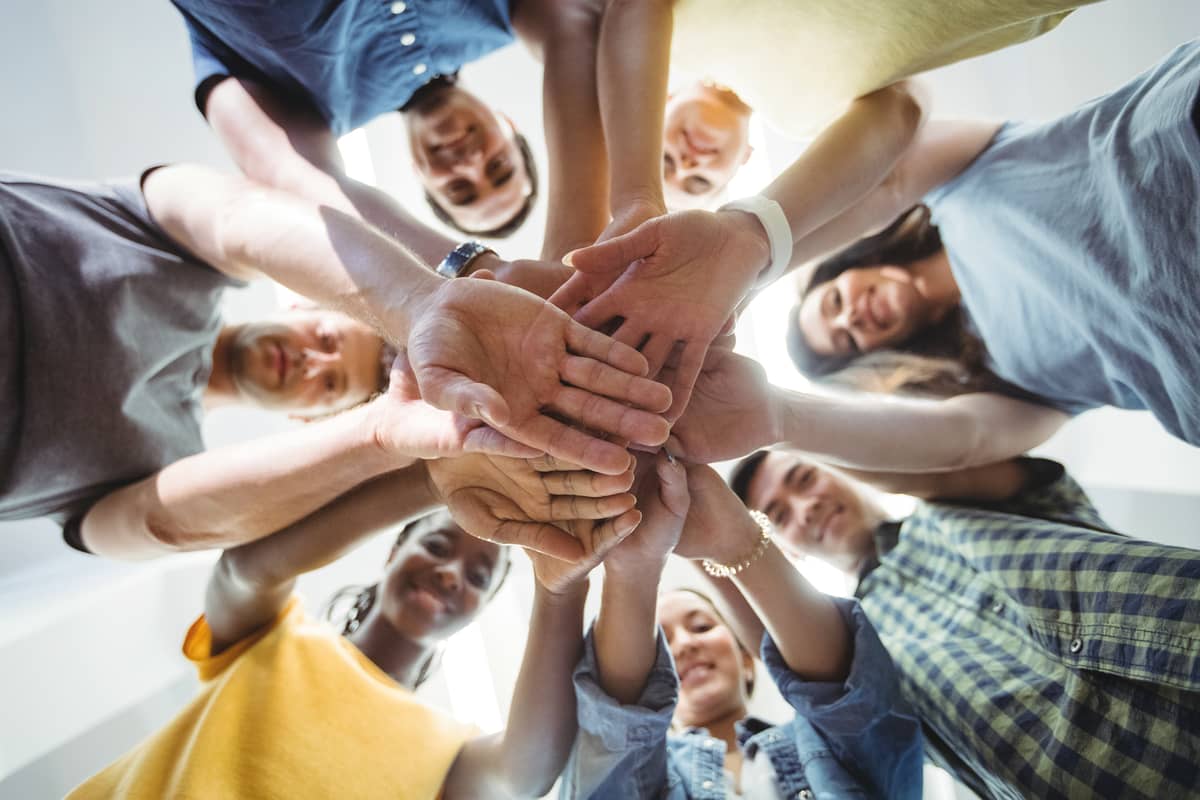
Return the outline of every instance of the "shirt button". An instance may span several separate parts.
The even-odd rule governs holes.
[[[713,781],[705,779],[701,784],[702,788],[706,790],[710,790],[714,787]]]
[[[398,0],[397,2],[393,2],[390,7],[390,10],[393,15],[398,15],[404,13],[407,8],[407,3]]]
[[[1071,641],[1070,646],[1070,653],[1078,653],[1082,650],[1083,644],[1082,639],[1076,638]]]
[[[992,607],[992,611],[997,614],[1003,613],[1005,607],[1002,602],[996,602]]]
[[[427,65],[423,63],[417,63],[412,69],[412,73],[418,76],[424,74],[427,70]]]
[[[797,796],[798,800],[812,800],[814,794],[808,789],[803,789],[798,792]]]
[[[410,46],[415,43],[416,39],[415,35],[411,33],[404,33],[400,38],[401,44],[405,46]]]

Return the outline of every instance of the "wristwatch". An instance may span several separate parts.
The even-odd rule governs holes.
[[[484,253],[496,254],[493,249],[477,241],[471,240],[459,244],[445,256],[436,268],[436,272],[443,277],[452,279],[463,276],[472,262]]]

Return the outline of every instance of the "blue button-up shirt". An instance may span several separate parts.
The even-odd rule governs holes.
[[[507,0],[288,0],[282,2],[267,0],[172,0],[185,18],[191,39],[197,88],[216,75],[230,75],[257,80],[282,92],[308,101],[339,135],[360,126],[382,113],[399,109],[433,76],[453,74],[462,66],[514,41]]]
[[[764,636],[762,659],[781,693],[797,713],[789,723],[771,727],[750,718],[739,725],[739,743],[748,758],[768,758],[772,767],[777,788],[784,797],[795,797],[807,789],[813,798],[921,798],[922,788],[922,740],[918,723],[905,706],[890,659],[857,602],[837,598],[838,608],[853,636],[854,657],[845,683],[809,682],[788,669],[773,640]],[[637,704],[622,706],[600,687],[593,635],[586,638],[584,655],[574,674],[580,731],[561,785],[560,797],[569,799],[625,800],[662,797],[671,800],[720,800],[726,797],[723,747],[715,747],[707,733],[697,728],[677,736],[669,731],[679,689],[673,661],[660,628],[655,664]]]

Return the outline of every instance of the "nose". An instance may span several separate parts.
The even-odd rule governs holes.
[[[476,137],[469,137],[469,141],[453,149],[448,167],[451,172],[457,175],[478,181],[482,178],[485,159],[481,141],[475,141]]]
[[[435,577],[439,590],[444,594],[449,594],[456,593],[461,588],[462,583],[460,571],[457,566],[449,564],[438,565],[435,571]]]

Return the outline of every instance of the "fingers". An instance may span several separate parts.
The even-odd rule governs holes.
[[[652,335],[641,350],[649,365],[649,375],[657,376],[662,368],[669,362],[672,353],[676,350],[676,342],[672,337],[660,335]]]
[[[510,416],[508,405],[500,394],[490,386],[473,380],[459,372],[435,366],[425,368],[418,377],[422,398],[431,405],[468,417],[480,419],[497,428],[506,424]]]
[[[530,521],[511,500],[495,492],[485,489],[457,490],[447,500],[448,507],[455,521],[469,534],[488,541],[525,547],[565,561],[577,561],[585,555],[583,547],[577,539],[561,529],[547,523]]]
[[[687,473],[683,463],[665,454],[660,454],[655,462],[656,472],[659,482],[659,495],[665,507],[676,517],[685,518],[690,504],[690,496],[688,488]]]
[[[658,231],[657,220],[652,219],[640,225],[632,231],[604,242],[569,252],[562,259],[564,263],[583,273],[600,273],[614,271],[622,271],[632,262],[649,256],[657,249]]]
[[[630,510],[635,506],[636,500],[633,494],[626,493],[607,497],[593,498],[572,495],[553,497],[550,503],[550,516],[552,521],[581,520],[600,520],[613,518]]]
[[[607,520],[599,525],[593,530],[592,539],[592,551],[598,562],[610,551],[636,529],[642,518],[642,513],[634,508],[615,518]]]
[[[548,297],[548,302],[561,309],[572,316],[590,300],[591,292],[586,275],[578,274],[569,278],[555,291]]]
[[[517,458],[534,459],[543,455],[540,450],[528,446],[510,438],[488,426],[479,426],[467,432],[463,440],[463,451],[467,453],[480,453]]]
[[[604,397],[570,386],[562,386],[551,399],[550,409],[592,430],[613,435],[645,445],[659,445],[668,438],[670,426],[662,416],[625,405]]]
[[[671,404],[671,394],[669,389],[661,383],[627,373],[595,359],[568,355],[564,359],[559,373],[565,382],[584,390],[627,402],[645,410],[660,413],[667,410]]]
[[[543,454],[535,458],[528,459],[528,462],[535,471],[541,472],[580,471],[579,465],[545,454]]]
[[[693,388],[703,366],[708,347],[699,343],[690,343],[685,345],[680,355],[679,364],[674,373],[674,379],[671,385],[673,400],[672,404],[666,415],[668,420],[673,423],[682,415],[690,400]]]
[[[625,448],[570,427],[547,415],[542,414],[520,426],[514,433],[515,438],[541,450],[553,458],[578,465],[583,468],[609,475],[619,475],[630,467],[631,458]]]
[[[543,486],[549,495],[571,495],[590,498],[608,497],[626,492],[632,487],[634,480],[634,470],[628,470],[620,475],[602,475],[594,472],[581,470],[547,472],[541,476]]]
[[[648,367],[646,359],[631,346],[618,342],[610,337],[591,329],[580,322],[572,321],[567,328],[567,345],[569,350],[575,354],[599,360],[625,372],[638,376],[646,375]]]

